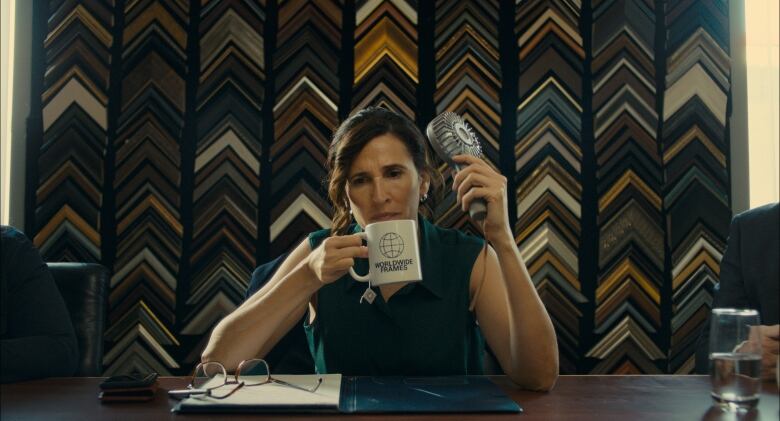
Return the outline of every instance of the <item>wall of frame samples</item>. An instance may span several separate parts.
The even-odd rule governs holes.
[[[693,370],[695,341],[709,308],[731,217],[729,167],[730,64],[727,2],[723,0],[533,0],[511,1],[197,0],[53,0],[35,2],[32,112],[28,121],[27,230],[48,261],[100,262],[110,269],[109,325],[105,336],[105,375],[152,370],[162,374],[183,374],[197,361],[213,325],[240,303],[254,267],[292,248],[307,232],[329,226],[330,208],[322,184],[326,152],[332,131],[351,111],[369,105],[384,105],[408,116],[423,128],[435,115],[448,109],[465,117],[481,140],[486,158],[509,178],[510,219],[520,250],[557,329],[562,373],[689,373]],[[438,224],[477,233],[450,193],[428,203]],[[449,183],[452,171],[440,162]]]

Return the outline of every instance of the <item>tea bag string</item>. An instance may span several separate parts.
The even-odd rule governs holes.
[[[372,290],[371,286],[371,282],[370,277],[368,281],[368,286],[367,288],[362,295],[359,301],[360,304],[362,304],[364,299],[370,304],[372,304],[376,297],[376,293]]]
[[[372,304],[374,301],[376,297],[376,293],[373,291],[371,281],[371,277],[367,280],[368,285],[366,289],[360,298],[359,303],[362,304],[364,300],[368,302],[368,304]],[[370,270],[369,271],[369,275],[370,277]]]

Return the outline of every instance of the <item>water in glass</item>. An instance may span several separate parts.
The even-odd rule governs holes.
[[[710,357],[711,371],[712,396],[720,404],[750,407],[757,403],[760,395],[761,385],[761,356],[757,354],[739,353],[712,353]]]
[[[712,312],[709,343],[710,361],[711,393],[715,403],[728,410],[737,410],[750,409],[758,403],[761,391],[761,337],[759,316],[756,310],[748,309],[714,308]]]

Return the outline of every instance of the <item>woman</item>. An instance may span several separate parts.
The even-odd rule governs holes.
[[[428,159],[423,135],[411,121],[383,108],[368,108],[353,115],[338,128],[329,151],[329,196],[334,207],[333,229],[315,232],[295,248],[266,285],[215,327],[201,360],[218,361],[233,371],[242,359],[265,356],[308,310],[305,328],[317,371],[361,375],[448,375],[481,373],[482,340],[475,327],[477,323],[505,373],[520,386],[535,390],[550,390],[557,378],[559,357],[553,325],[534,287],[517,248],[507,218],[506,179],[477,157],[459,156],[454,160],[466,167],[454,177],[453,189],[464,212],[472,201],[481,197],[488,205],[482,231],[490,246],[480,239],[437,227],[417,215],[419,206],[426,199],[436,174]],[[353,280],[347,272],[352,265],[363,274],[368,251],[356,233],[371,222],[399,219],[418,219],[422,268],[433,265],[434,276],[425,276],[422,282],[380,285],[380,296],[373,304],[359,303],[366,284]]]

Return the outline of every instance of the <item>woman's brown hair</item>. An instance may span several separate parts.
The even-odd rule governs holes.
[[[393,135],[403,142],[411,156],[417,170],[421,175],[426,174],[431,181],[431,191],[435,192],[442,180],[441,174],[431,165],[425,139],[419,129],[407,118],[392,111],[378,107],[369,107],[355,113],[342,123],[335,132],[329,148],[327,164],[328,172],[328,194],[334,208],[331,232],[335,235],[344,235],[351,221],[346,186],[349,170],[354,160],[363,148],[376,137],[387,134]],[[430,213],[424,206],[419,210],[425,214]]]

